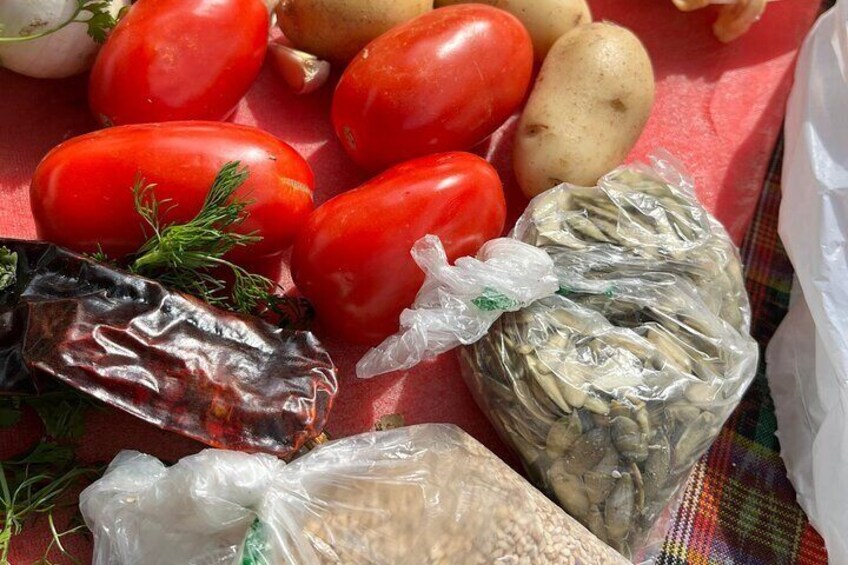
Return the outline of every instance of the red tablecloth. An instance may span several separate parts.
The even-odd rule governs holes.
[[[645,132],[631,158],[640,158],[659,146],[674,153],[695,177],[700,198],[740,241],[752,216],[771,151],[780,129],[795,53],[819,6],[814,0],[782,0],[770,4],[766,14],[747,36],[727,46],[713,39],[710,27],[716,12],[711,9],[685,15],[676,11],[668,0],[592,0],[595,19],[607,19],[631,27],[645,43],[654,63],[657,82],[656,105]],[[28,200],[28,181],[39,158],[58,142],[96,127],[87,110],[84,76],[62,81],[34,81],[0,70],[0,236],[35,238]],[[460,378],[454,356],[447,355],[406,374],[359,382],[353,376],[352,367],[364,350],[330,340],[326,342],[341,370],[341,391],[328,428],[333,437],[369,430],[380,415],[401,412],[408,423],[455,422],[507,460],[513,460],[472,400]],[[291,95],[268,67],[238,108],[234,121],[259,126],[297,147],[316,171],[318,203],[361,182],[365,177],[351,164],[333,135],[329,119],[332,86],[302,99]],[[150,428],[131,417],[113,412],[92,414],[80,456],[90,460],[107,460],[121,449],[137,449],[171,459],[196,451],[199,446],[191,441]],[[478,150],[497,166],[506,184],[512,219],[520,213],[526,203],[516,189],[509,165],[513,119]],[[40,557],[46,538],[45,528],[35,528],[17,541],[10,557],[12,564],[27,564]],[[13,434],[0,434],[0,452],[39,435],[33,419]],[[75,541],[70,543],[81,557],[88,556],[89,546]],[[283,280],[288,281],[287,267],[283,266]]]

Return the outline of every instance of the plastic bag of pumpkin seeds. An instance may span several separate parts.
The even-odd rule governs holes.
[[[512,236],[545,250],[554,261],[560,292],[514,313],[503,314],[483,339],[461,351],[463,373],[477,400],[501,434],[520,454],[534,482],[584,525],[627,557],[637,562],[650,559],[659,549],[667,529],[671,507],[679,498],[693,466],[712,443],[755,375],[759,349],[749,333],[750,311],[737,250],[720,224],[702,208],[695,197],[691,181],[665,156],[653,159],[653,166],[631,165],[604,176],[595,188],[557,187],[535,198],[518,222]]]
[[[259,565],[287,563],[301,565],[336,564],[410,565],[427,564],[625,564],[624,559],[602,543],[485,448],[454,425],[423,425],[365,434],[321,445],[289,465],[268,455],[208,449],[168,467],[153,457],[133,452],[119,453],[104,476],[81,493],[80,506],[95,539],[94,565]]]
[[[658,551],[692,467],[712,443],[755,375],[759,349],[749,334],[750,311],[737,250],[721,225],[698,204],[691,182],[666,154],[654,158],[651,165],[632,165],[612,171],[591,188],[563,185],[536,196],[517,223],[511,237],[545,251],[553,262],[559,290],[514,311],[504,309],[488,321],[493,324],[484,337],[460,351],[464,376],[476,399],[501,435],[520,454],[532,481],[595,534],[635,562],[647,561]]]

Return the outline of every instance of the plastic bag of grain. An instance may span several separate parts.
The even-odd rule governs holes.
[[[551,502],[484,447],[455,426],[433,424],[369,433],[324,444],[288,465],[270,456],[209,449],[184,459],[169,468],[153,457],[133,452],[119,453],[103,477],[81,493],[80,506],[95,539],[94,564],[151,565],[180,563],[185,565],[334,564],[491,564],[626,564],[624,560]]]

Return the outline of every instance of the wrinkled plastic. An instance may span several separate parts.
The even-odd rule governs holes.
[[[156,565],[363,564],[382,565],[531,563],[535,565],[604,564],[625,565],[625,561],[558,508],[490,452],[458,428],[446,425],[424,425],[383,432],[373,432],[325,444],[287,465],[269,456],[210,450],[185,458],[169,469],[153,457],[133,452],[120,453],[103,476],[80,495],[80,507],[95,540],[94,565]]]
[[[847,564],[848,560],[848,418],[848,267],[845,244],[848,233],[848,100],[848,1],[838,0],[836,7],[822,16],[805,41],[799,55],[785,123],[785,147],[779,232],[796,274],[790,310],[772,340],[767,351],[767,375],[775,405],[782,458],[800,504],[825,541],[831,564]]]
[[[674,4],[682,11],[690,11],[700,9],[712,5],[721,5],[718,18],[714,24],[713,29],[715,35],[721,42],[730,42],[745,34],[755,22],[759,20],[766,8],[768,2],[776,0],[673,0]]]
[[[20,389],[35,382],[41,389],[56,379],[159,427],[191,437],[212,446],[273,453],[283,457],[293,454],[323,429],[337,389],[336,371],[328,354],[310,333],[278,329],[254,317],[221,311],[197,299],[167,289],[153,281],[127,273],[47,243],[0,239],[0,247],[16,254],[14,280],[0,288],[0,390]]]
[[[691,182],[666,155],[653,159],[653,166],[635,165],[619,169],[600,179],[598,187],[584,188],[563,185],[535,197],[516,225],[514,237],[544,249],[554,261],[561,291],[515,313],[503,314],[483,339],[461,351],[463,373],[477,401],[505,440],[517,450],[534,482],[599,537],[638,563],[652,558],[659,549],[691,468],[712,443],[755,375],[759,350],[748,332],[750,311],[737,251],[721,225],[696,201]]]
[[[478,252],[477,258],[462,257],[451,266],[438,236],[427,235],[412,247],[413,258],[425,274],[425,280],[411,308],[404,310],[400,317],[401,330],[367,353],[357,364],[357,377],[366,378],[393,371],[406,369],[461,345],[473,343],[483,337],[489,328],[503,312],[519,310],[536,300],[554,294],[559,288],[552,260],[543,250],[510,238],[502,238],[489,241]]]

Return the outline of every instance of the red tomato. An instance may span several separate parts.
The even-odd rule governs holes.
[[[120,257],[135,251],[145,240],[141,219],[134,209],[132,187],[138,174],[149,183],[156,183],[155,195],[158,200],[171,200],[161,210],[164,221],[188,221],[197,213],[217,173],[226,162],[239,161],[249,169],[249,177],[234,195],[251,202],[246,209],[250,216],[237,230],[243,233],[257,231],[264,239],[255,245],[233,250],[232,259],[242,262],[279,253],[290,245],[312,209],[313,175],[307,163],[294,149],[266,132],[250,127],[218,122],[172,122],[166,123],[115,127],[83,135],[62,143],[47,154],[36,169],[31,186],[31,202],[39,238],[82,252],[95,252],[99,243],[109,256]]]
[[[230,114],[256,78],[262,65],[268,39],[269,15],[263,0],[139,0],[119,22],[100,51],[90,76],[89,94],[90,108],[104,126],[137,123],[195,119],[202,120],[222,120]]]
[[[375,344],[398,329],[400,312],[412,303],[425,277],[409,253],[414,243],[427,234],[440,236],[450,260],[476,253],[483,243],[501,234],[504,227],[506,208],[501,182],[495,170],[483,159],[467,153],[447,153],[421,158],[395,166],[356,189],[337,196],[315,210],[296,241],[292,259],[292,276],[297,287],[313,304],[321,323],[335,334],[355,343]]]
[[[532,42],[526,30],[516,18],[504,11],[484,5],[462,5],[442,8],[422,15],[380,36],[359,53],[345,70],[336,89],[332,107],[332,118],[336,133],[350,156],[362,167],[374,170],[411,158],[442,151],[469,149],[494,132],[520,105],[530,84],[533,61]]]

